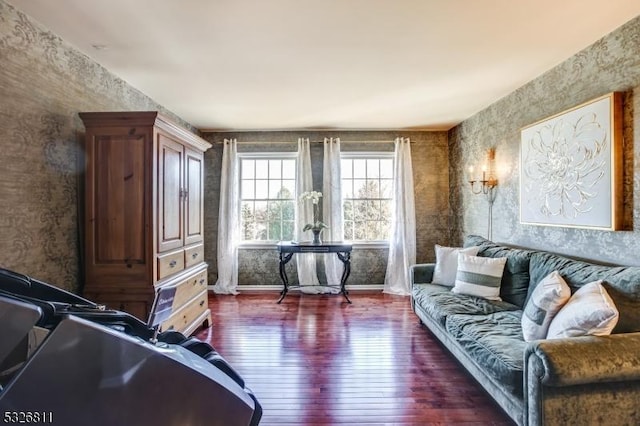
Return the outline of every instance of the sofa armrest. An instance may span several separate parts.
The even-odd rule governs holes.
[[[617,381],[640,380],[640,333],[625,333],[606,336],[588,336],[560,339],[535,341],[530,343],[525,351],[525,369],[530,368],[539,378],[541,383],[546,386],[567,386],[592,383]]]
[[[627,333],[601,337],[589,336],[564,339],[535,341],[528,344],[524,356],[524,410],[522,424],[529,426],[564,424],[640,424],[640,410],[637,410],[637,403],[640,399],[640,333]]]
[[[435,267],[435,263],[425,263],[423,264],[415,264],[410,267],[411,285],[422,283],[432,283],[433,272]]]

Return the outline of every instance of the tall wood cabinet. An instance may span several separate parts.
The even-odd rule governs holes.
[[[157,287],[166,286],[176,287],[171,317],[162,323],[161,330],[175,329],[189,335],[202,324],[207,326],[212,322],[207,300],[207,265],[204,261],[203,242],[203,157],[210,144],[197,136],[174,124],[156,112],[89,112],[79,114],[86,127],[85,148],[85,278],[84,295],[89,299],[132,314],[145,321],[148,317]]]

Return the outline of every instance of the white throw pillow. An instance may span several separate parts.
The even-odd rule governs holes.
[[[547,335],[550,323],[560,310],[571,297],[571,290],[564,280],[557,271],[553,271],[540,282],[535,288],[525,307],[521,322],[524,340],[529,341],[540,339],[544,339]]]
[[[493,258],[472,256],[461,253],[458,256],[458,266],[454,288],[451,291],[455,293],[471,295],[485,298],[491,300],[500,301],[500,286],[503,273],[507,258]]]
[[[462,253],[475,256],[481,247],[475,246],[466,248],[456,247],[446,247],[435,244],[436,263],[433,275],[432,283],[453,287],[455,283],[456,276],[458,265],[458,254]]]
[[[602,285],[602,281],[595,281],[585,285],[576,291],[551,322],[546,339],[553,339],[589,335],[602,336],[610,334],[618,321],[619,313],[612,300]]]

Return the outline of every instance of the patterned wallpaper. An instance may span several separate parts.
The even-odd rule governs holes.
[[[482,196],[471,194],[464,171],[491,146],[495,147],[499,178],[498,192],[493,211],[493,240],[515,245],[547,250],[573,256],[626,265],[640,265],[640,258],[637,254],[640,243],[640,142],[640,53],[640,16],[636,18],[554,68],[449,131],[451,188],[450,197],[452,212],[452,240],[459,244],[466,233],[487,236],[487,204]],[[519,157],[521,128],[612,91],[624,91],[624,214],[625,230],[616,232],[526,225],[519,224]]]
[[[80,252],[78,218],[79,181],[82,177],[82,161],[81,134],[84,128],[77,114],[82,111],[129,110],[160,110],[192,131],[192,127],[75,49],[3,0],[0,0],[0,56],[2,60],[0,68],[0,200],[0,266],[21,272],[76,292],[80,284]]]
[[[256,142],[249,144],[239,144],[238,151],[296,151],[298,137],[310,138],[311,145],[312,172],[315,190],[322,190],[322,168],[323,144],[317,143],[327,137],[340,137],[343,151],[393,151],[393,142],[368,144],[364,141],[392,141],[399,136],[409,137],[413,143],[411,147],[416,201],[417,262],[435,261],[433,244],[449,244],[448,151],[446,132],[343,131],[310,131],[305,132],[263,132],[205,133],[203,137],[213,143],[214,147],[205,153],[207,173],[205,188],[205,233],[209,236],[217,236],[218,205],[220,182],[220,168],[222,156],[222,141],[226,138],[235,138],[240,142]],[[275,248],[263,249],[240,249],[239,258],[239,285],[281,285],[278,273],[277,255]],[[382,285],[384,281],[388,251],[384,249],[354,249],[352,256],[352,270],[348,285]],[[210,282],[214,283],[216,279],[216,238],[210,238],[205,246],[205,255],[210,267]],[[297,278],[293,261],[286,265],[290,282],[295,282]],[[321,281],[323,276],[323,267],[318,269]]]

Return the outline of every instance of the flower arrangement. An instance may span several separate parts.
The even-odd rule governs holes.
[[[318,208],[319,202],[322,197],[322,193],[317,191],[306,191],[301,194],[299,198],[300,202],[304,202],[308,200],[311,200],[313,204],[313,223],[309,223],[304,226],[303,231],[311,230],[316,232],[329,227],[327,225],[318,219]]]

